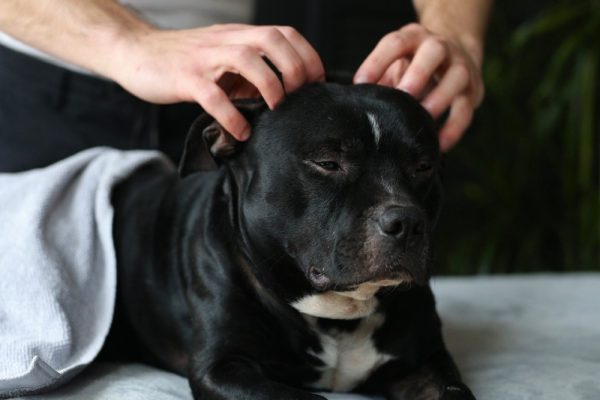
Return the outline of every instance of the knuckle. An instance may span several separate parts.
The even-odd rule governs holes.
[[[245,45],[237,45],[232,48],[232,57],[235,57],[235,59],[240,59],[247,60],[253,57],[254,53],[255,53],[253,49],[249,46]]]
[[[221,124],[231,131],[236,131],[230,133],[238,133],[239,129],[239,127],[243,124],[238,120],[240,119],[239,115],[238,115],[234,113],[226,113],[221,119]]]
[[[407,43],[406,38],[399,32],[393,32],[391,33],[386,35],[382,40],[396,48],[400,48],[404,47]]]
[[[304,68],[302,64],[298,61],[293,61],[290,65],[285,72],[288,78],[289,78],[293,80],[298,80],[304,77]]]
[[[200,88],[198,96],[201,105],[205,106],[214,104],[220,101],[221,97],[221,92],[219,88],[215,85],[209,84],[211,85],[205,85]]]
[[[296,37],[300,36],[299,32],[294,28],[290,26],[280,26],[279,29],[282,34],[287,37]]]
[[[404,30],[408,32],[421,32],[425,30],[425,28],[421,25],[419,23],[413,22],[404,26],[401,30]]]
[[[454,71],[455,79],[462,81],[468,82],[470,79],[470,75],[468,67],[465,64],[459,63],[457,64],[456,64],[452,67]]]
[[[424,45],[427,45],[430,49],[430,50],[435,52],[439,54],[447,54],[448,50],[448,46],[447,42],[444,38],[438,37],[430,37],[425,40]]]
[[[281,40],[282,38],[282,33],[276,28],[272,26],[267,26],[269,27],[263,27],[261,32],[263,40],[267,42],[276,42]]]

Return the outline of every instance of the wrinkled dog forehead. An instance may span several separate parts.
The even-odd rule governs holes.
[[[244,153],[254,154],[249,160],[263,159],[281,152],[298,151],[315,143],[322,145],[328,144],[330,150],[343,152],[352,147],[358,148],[362,145],[375,146],[376,150],[387,149],[388,154],[398,156],[396,152],[406,147],[413,153],[427,153],[435,157],[438,151],[438,146],[435,125],[428,113],[409,95],[398,90],[376,85],[342,85],[322,83],[315,83],[304,87],[291,94],[273,111],[268,110],[264,101],[257,99],[240,100],[235,102],[237,108],[252,125],[253,131],[249,142],[239,142],[234,139],[221,124],[205,112],[193,123],[188,133],[179,169],[182,177],[196,172],[212,170]]]
[[[282,147],[304,147],[329,141],[330,145],[343,147],[365,145],[379,149],[400,145],[404,147],[410,147],[412,151],[437,153],[437,138],[435,124],[429,114],[409,95],[398,90],[376,85],[362,85],[346,86],[334,84],[315,84],[306,86],[293,93],[274,111],[265,113],[258,119],[255,128],[259,141],[271,146]]]

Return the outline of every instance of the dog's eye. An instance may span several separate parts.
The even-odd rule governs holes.
[[[422,173],[426,173],[431,172],[433,168],[433,164],[429,162],[425,161],[422,161],[418,163],[416,167],[415,172],[420,174]]]
[[[339,171],[341,168],[339,164],[337,162],[333,161],[314,161],[314,164],[323,169],[329,171]]]

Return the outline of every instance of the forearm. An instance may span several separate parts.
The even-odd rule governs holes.
[[[480,66],[483,58],[483,46],[485,33],[488,19],[492,4],[492,0],[413,0],[421,25],[435,33],[454,38],[460,41],[466,50],[474,57],[474,61]]]
[[[134,40],[152,27],[135,15],[132,11],[112,0],[1,0],[0,5],[0,30],[34,47],[64,60],[88,69],[102,75],[111,77],[111,65],[119,61],[119,55],[126,42]]]

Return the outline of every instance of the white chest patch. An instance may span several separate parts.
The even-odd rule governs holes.
[[[381,280],[360,284],[353,291],[337,292],[332,291],[304,297],[291,304],[295,308],[302,313],[307,321],[318,335],[323,349],[320,353],[311,354],[319,359],[325,364],[321,368],[322,377],[310,385],[315,389],[337,391],[350,391],[369,377],[373,371],[393,358],[389,355],[379,353],[375,347],[372,338],[373,334],[384,322],[384,316],[376,311],[378,301],[375,295],[382,287],[387,287],[399,285],[402,280]],[[321,330],[315,317],[335,319],[361,319],[359,325],[352,331]]]
[[[339,332],[334,330],[325,332],[318,329],[313,318],[313,325],[319,336],[323,350],[320,354],[313,354],[325,364],[321,368],[322,377],[310,385],[313,389],[339,391],[350,391],[369,377],[371,373],[385,363],[392,359],[391,356],[379,353],[373,344],[372,337],[373,332],[383,324],[385,318],[380,314],[376,313],[364,319],[353,332]]]

